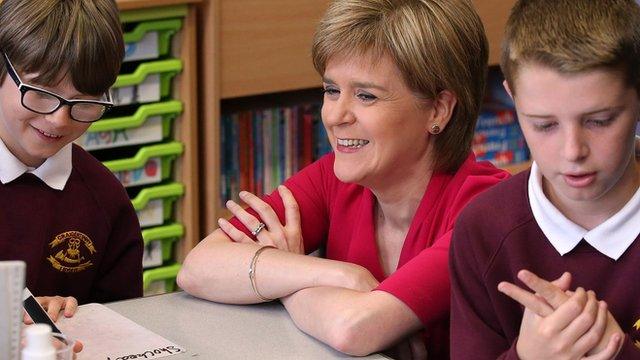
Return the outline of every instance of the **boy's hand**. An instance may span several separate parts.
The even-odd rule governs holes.
[[[77,300],[73,297],[68,297],[54,296],[50,297],[46,296],[40,297],[34,297],[47,313],[50,318],[55,322],[58,318],[61,311],[64,311],[64,316],[68,318],[73,316],[77,310],[78,306]],[[29,324],[33,323],[32,319],[25,312],[24,319],[24,323]]]
[[[70,297],[53,296],[51,297],[44,296],[40,297],[34,297],[47,313],[50,318],[55,322],[58,318],[61,311],[63,311],[65,317],[69,318],[73,316],[77,310],[78,306],[77,300],[73,297],[69,296]],[[77,339],[73,348],[73,353],[78,353],[82,351],[83,347],[83,343]],[[29,324],[33,323],[32,319],[25,312],[24,319],[24,323]]]
[[[521,270],[517,277],[536,293],[536,295],[513,284],[506,282],[499,284],[498,289],[526,307],[525,314],[523,318],[523,327],[526,317],[534,313],[536,318],[547,318],[559,320],[563,313],[566,317],[570,312],[565,304],[570,300],[574,315],[573,320],[584,323],[591,323],[591,328],[587,330],[576,345],[594,344],[586,350],[589,359],[611,359],[618,352],[624,335],[618,324],[606,308],[606,303],[595,300],[595,293],[591,291],[587,292],[587,302],[580,306],[582,294],[585,290],[580,289],[573,293],[567,291],[569,283],[561,280],[566,276],[570,279],[570,274],[566,273],[559,279],[551,283],[526,270]],[[593,301],[597,302],[597,315],[593,318]],[[582,310],[579,314],[575,312],[580,308]],[[580,327],[578,322],[574,327]],[[578,320],[579,315],[583,318]]]
[[[519,356],[523,359],[543,359],[556,358],[581,359],[595,346],[602,337],[606,324],[607,313],[605,303],[598,302],[593,292],[585,292],[583,288],[578,288],[574,294],[562,305],[547,317],[541,317],[529,309],[525,309],[516,348]],[[609,359],[616,353],[618,343],[614,343],[607,353],[599,354],[593,357],[585,357],[589,359]]]

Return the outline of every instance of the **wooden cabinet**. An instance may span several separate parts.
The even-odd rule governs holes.
[[[482,20],[489,43],[490,52],[489,53],[489,65],[499,65],[501,44],[503,37],[503,32],[511,9],[515,3],[515,0],[472,0],[473,3]]]
[[[198,143],[197,74],[196,9],[195,4],[202,2],[198,0],[116,0],[118,7],[121,11],[133,11],[141,9],[158,8],[172,5],[187,4],[188,8],[187,14],[183,21],[182,29],[173,37],[172,56],[182,60],[182,70],[173,81],[173,98],[182,101],[182,114],[174,124],[173,132],[174,138],[184,144],[184,152],[177,160],[174,169],[174,178],[185,186],[184,196],[178,199],[176,205],[176,220],[184,225],[185,234],[176,247],[175,260],[181,262],[189,250],[195,246],[200,239],[199,206],[199,177],[194,175],[199,171],[198,152]]]
[[[217,227],[216,219],[227,214],[220,206],[219,159],[219,141],[220,101],[230,98],[279,92],[320,86],[320,78],[311,64],[310,49],[315,27],[329,4],[330,0],[209,0],[199,4],[201,19],[199,56],[201,64],[200,80],[204,83],[200,86],[201,116],[201,140],[204,151],[203,168],[203,236]],[[483,21],[490,43],[490,64],[498,64],[503,28],[514,0],[472,0]]]

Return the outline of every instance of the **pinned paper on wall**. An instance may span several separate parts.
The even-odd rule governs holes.
[[[165,357],[185,352],[185,349],[123,316],[101,304],[92,303],[80,306],[76,314],[70,318],[63,318],[58,320],[58,327],[68,336],[79,340],[84,344],[84,348],[78,355],[78,360],[89,359],[93,360],[154,359]]]

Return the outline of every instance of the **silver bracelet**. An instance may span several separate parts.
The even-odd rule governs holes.
[[[270,245],[266,245],[256,250],[250,263],[249,270],[249,277],[252,289],[253,289],[254,293],[258,299],[264,302],[274,301],[276,299],[265,298],[267,297],[262,296],[258,290],[255,277],[256,273],[256,265],[260,254],[265,250],[269,248],[277,248]]]

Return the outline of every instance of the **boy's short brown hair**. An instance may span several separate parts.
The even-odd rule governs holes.
[[[435,167],[437,171],[455,172],[469,155],[474,131],[485,87],[488,57],[488,45],[481,20],[469,0],[338,0],[333,2],[321,21],[316,32],[312,49],[312,57],[316,70],[323,76],[328,61],[336,54],[348,55],[364,55],[370,53],[376,56],[389,55],[403,75],[404,82],[419,97],[433,99],[443,90],[452,91],[457,97],[456,107],[444,131],[435,137]]]
[[[119,72],[124,54],[124,42],[117,8],[114,0],[39,0],[35,1],[13,0],[1,0],[0,5],[0,50],[6,54],[18,71],[39,74],[31,81],[40,85],[55,85],[65,75],[69,75],[74,86],[79,92],[96,96],[104,94],[114,82]],[[4,62],[0,60],[0,79],[4,80],[6,72]]]
[[[501,68],[513,94],[516,90],[514,82],[517,76],[519,66],[526,63],[535,63],[565,74],[579,73],[599,68],[606,68],[621,71],[628,85],[640,90],[640,8],[634,0],[520,0],[514,5],[507,23],[501,58]]]

